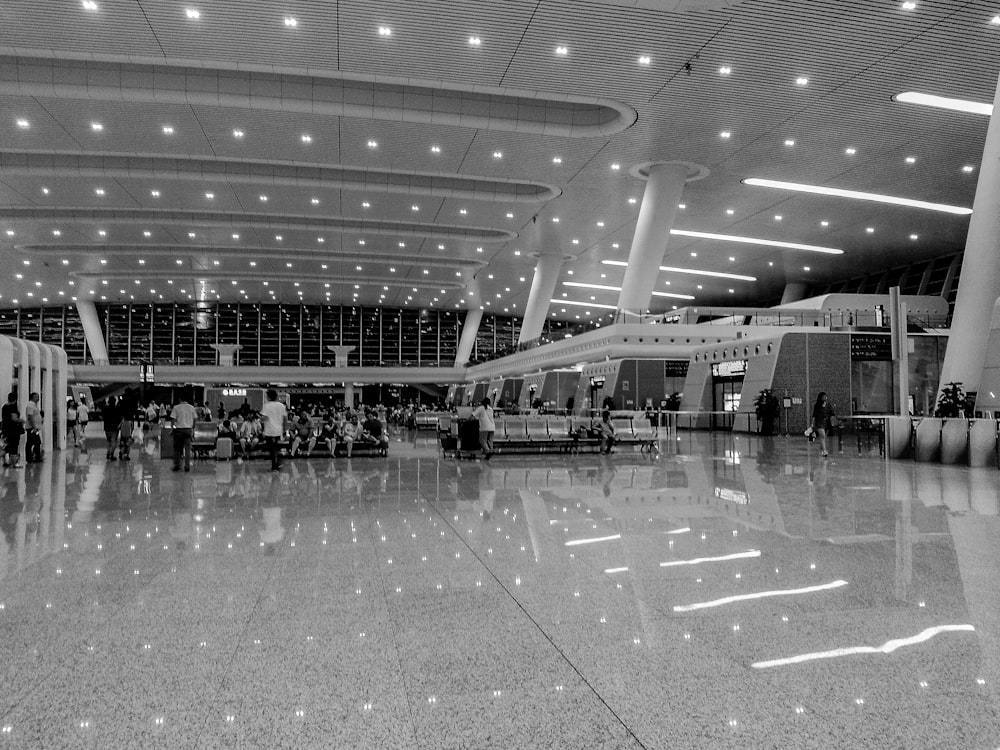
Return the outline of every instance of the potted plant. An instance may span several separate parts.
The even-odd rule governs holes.
[[[940,462],[948,464],[963,461],[967,455],[969,426],[966,418],[968,405],[961,383],[951,381],[942,388],[935,410],[935,416],[942,420],[941,431]]]
[[[780,401],[776,394],[770,389],[762,389],[756,397],[754,403],[754,408],[758,421],[759,433],[766,435],[770,435],[774,434],[776,424],[780,414]]]

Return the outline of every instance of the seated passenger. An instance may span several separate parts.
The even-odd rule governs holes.
[[[320,437],[326,445],[331,457],[334,456],[336,445],[338,441],[338,435],[339,431],[336,422],[332,416],[328,416],[325,421],[321,429]]]
[[[239,430],[239,444],[241,452],[244,457],[249,457],[258,446],[260,442],[262,433],[262,427],[259,415],[254,412],[249,418],[245,419]]]
[[[600,449],[602,453],[610,454],[613,446],[616,442],[616,431],[610,420],[610,411],[605,409],[602,413],[602,418],[597,428],[601,442]]]
[[[347,457],[350,458],[352,454],[353,444],[357,438],[361,436],[361,427],[358,422],[358,418],[355,414],[344,426],[343,431],[343,441],[346,445],[347,453]]]
[[[229,419],[225,419],[221,423],[218,430],[218,438],[228,438],[231,440],[234,447],[239,444],[239,436],[235,425]]]
[[[367,416],[362,426],[361,440],[370,444],[378,445],[380,450],[383,454],[387,452],[388,437],[385,435],[382,424],[373,412],[369,411]]]
[[[292,426],[292,433],[293,437],[290,449],[290,455],[294,457],[298,454],[299,447],[304,443],[306,444],[306,458],[310,457],[312,450],[315,446],[317,439],[314,432],[311,420],[307,412],[303,411]]]

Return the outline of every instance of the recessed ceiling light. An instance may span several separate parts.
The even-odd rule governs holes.
[[[727,208],[725,211],[727,215],[734,215],[735,211],[731,208]]]
[[[732,72],[732,68],[729,66],[721,66],[717,71],[722,75],[730,75]]]
[[[506,218],[511,219],[515,218],[514,217],[514,215],[512,212],[508,212],[506,215]]]
[[[186,8],[185,11],[187,18],[196,20],[200,18],[200,13],[197,9],[191,8]]]
[[[807,77],[798,77],[795,82],[797,86],[805,86],[808,84],[809,80]]]
[[[915,240],[914,241],[919,239],[919,235],[917,234],[910,234],[909,237],[911,240]]]
[[[418,212],[420,209],[419,205],[414,205],[411,205],[411,211],[416,212]]]
[[[615,171],[619,171],[621,167],[619,163],[612,163],[610,166],[611,170]]]
[[[82,6],[85,10],[92,11],[98,11],[98,4],[92,0],[82,0]]]
[[[990,23],[994,25],[1000,25],[1000,15],[996,15],[998,16],[994,16],[991,20]]]
[[[259,200],[262,202],[267,202],[268,200],[268,196],[263,194],[259,195]]]
[[[107,233],[106,230],[102,230],[104,229],[98,231],[99,236],[104,237],[108,234]]]
[[[141,265],[145,265],[146,261],[143,259],[139,259],[138,262]]]
[[[972,165],[966,165],[962,167],[962,171],[966,173],[970,173],[974,171],[975,169],[976,168]]]
[[[368,142],[367,140],[367,147],[371,149],[374,149],[378,147],[378,145],[377,141],[373,140],[369,140]]]
[[[467,215],[467,209],[463,208],[459,211],[461,215]]]
[[[57,229],[52,232],[54,236],[61,236],[61,230],[60,230]]]
[[[552,161],[553,161],[554,164],[561,164],[562,162],[562,158],[557,156],[558,157],[553,157]]]
[[[211,192],[207,192],[205,195],[206,199],[211,200],[215,199],[215,194]]]
[[[147,238],[149,238],[151,236],[151,232],[147,230],[146,229],[143,233],[143,235]],[[179,260],[178,263],[180,262]]]
[[[786,182],[759,178],[746,178],[743,183],[750,185],[826,195],[918,208],[962,215],[972,214],[972,209],[962,207],[916,200],[892,196],[820,186]]]
[[[850,155],[855,155],[857,150],[853,147],[848,147],[846,148],[845,149],[845,154]]]
[[[774,218],[775,221],[782,221],[783,217],[782,215],[775,215]]]
[[[555,54],[559,56],[566,56],[568,53],[568,48],[564,46],[557,46],[555,49]]]
[[[160,191],[158,190],[152,190],[150,191],[151,197],[157,198],[160,197]]]
[[[686,209],[686,205],[687,204],[681,203],[679,204],[678,205],[678,209],[682,210]]]
[[[392,28],[384,26],[380,26],[378,29],[378,35],[385,37],[390,37],[392,34]]]
[[[792,139],[785,139],[784,143],[786,147],[792,147],[795,145],[795,141]]]
[[[914,10],[916,7],[916,3],[911,0],[906,0],[901,5],[902,9],[907,10]]]
[[[234,233],[231,235],[233,240],[238,240],[240,239],[240,235],[238,233]]]
[[[16,123],[19,128],[24,129],[28,129],[30,126],[30,122],[25,119],[17,119]]]
[[[296,27],[298,22],[294,17],[284,17],[284,25],[287,27]]]
[[[596,224],[597,227],[602,228],[605,226],[605,222],[601,221],[598,221]]]
[[[648,56],[639,56],[638,61],[639,65],[649,65],[651,62],[651,58]]]
[[[628,203],[633,205],[637,203],[637,199],[635,197],[631,197],[629,198],[628,199]]]
[[[304,143],[308,144],[312,142],[312,136],[307,134],[303,134],[301,137],[301,141]]]
[[[870,227],[866,227],[866,233],[867,233],[871,234],[875,232],[875,229],[876,228],[868,226]]]
[[[281,235],[275,235],[275,240],[281,242],[279,241],[283,241],[283,236]]]
[[[50,190],[46,187],[42,187],[41,191],[44,195],[48,195],[50,192]]]
[[[95,194],[99,196],[104,196],[106,191],[102,188],[96,188],[95,190]]]
[[[494,152],[493,153],[493,158],[498,159],[502,158],[503,155],[501,151],[496,151]]]
[[[470,46],[477,47],[481,46],[481,38],[477,36],[470,36],[468,39],[468,43]]]
[[[723,139],[727,139],[731,138],[731,131],[721,131],[719,136]]]
[[[366,201],[362,203],[362,207],[367,209],[368,207],[369,209],[371,204],[368,202]]]
[[[245,135],[244,131],[240,129],[234,129],[233,132],[234,137],[238,139],[242,139]]]
[[[360,246],[364,246],[366,243],[367,242],[363,239],[359,239],[358,242],[358,243]]]
[[[432,145],[430,150],[432,151],[430,152],[437,154],[441,153],[441,149],[440,146],[436,145]]]
[[[103,124],[99,122],[92,122],[91,125],[92,130],[96,132],[100,132],[103,131]]]
[[[825,220],[822,220],[820,223],[822,227],[828,227],[829,225],[829,221]]]
[[[321,244],[325,242],[325,238],[323,237],[318,237],[317,240],[317,242]]]
[[[7,229],[6,232],[7,236],[15,236],[15,231],[11,229]]]
[[[167,135],[170,135],[174,133],[174,129],[173,127],[168,125],[164,125],[163,127],[162,125],[162,132]]]

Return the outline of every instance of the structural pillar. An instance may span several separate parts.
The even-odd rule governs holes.
[[[327,349],[335,354],[334,367],[343,368],[348,366],[348,354],[356,348],[353,346],[346,346],[328,345]]]
[[[683,162],[656,162],[638,166],[631,171],[634,176],[648,179],[641,204],[618,304],[620,310],[642,314],[648,310],[664,257],[670,232],[674,222],[685,183],[690,180],[699,179],[707,174],[707,169]]]
[[[792,303],[804,299],[808,290],[808,286],[805,282],[798,281],[794,282],[787,282],[784,288],[780,304],[782,305]]]
[[[556,251],[547,252],[543,251],[539,256],[536,264],[518,340],[519,345],[532,341],[540,337],[564,259],[563,255]]]
[[[87,345],[95,365],[108,364],[109,358],[103,332],[94,302],[87,300],[78,300],[76,304],[77,309],[85,335]]]
[[[463,326],[456,356],[455,363],[455,367],[461,367],[466,365],[470,358],[475,343],[479,328],[483,315],[483,310],[477,306],[468,308]]]
[[[236,352],[242,349],[242,345],[224,344],[212,344],[211,346],[218,354],[218,366],[223,367],[232,367],[235,363],[235,356]]]
[[[1000,295],[1000,263],[996,255],[996,245],[1000,237],[1000,117],[993,116],[988,126],[961,271],[952,322],[938,389],[949,382],[959,382],[967,393],[979,390],[990,330],[988,325],[994,305]],[[998,82],[994,101],[1000,101],[1000,80]]]

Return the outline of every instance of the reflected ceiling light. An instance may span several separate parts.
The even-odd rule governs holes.
[[[732,596],[710,601],[696,603],[688,605],[677,605],[672,608],[674,612],[685,612],[721,606],[736,602],[783,596],[788,596],[812,593],[839,588],[849,584],[843,580],[837,580],[829,583],[793,589],[789,589],[759,592]]]
[[[991,116],[993,111],[993,103],[979,102],[939,96],[910,91],[897,94],[892,97],[894,101],[921,105],[987,116]]]
[[[565,542],[563,546],[576,546],[586,544],[595,543],[614,540],[621,539],[621,534],[608,535],[609,536],[571,540]]]
[[[889,654],[902,647],[913,645],[924,642],[941,633],[948,632],[972,632],[976,630],[970,623],[961,625],[944,625],[931,627],[924,630],[916,635],[904,638],[890,640],[878,647],[863,646],[840,648],[822,652],[808,653],[785,658],[751,663],[753,668],[762,669],[801,663],[816,660],[834,658],[842,656],[862,654]]]
[[[617,309],[616,305],[611,305],[595,303],[581,302],[574,301],[563,299],[550,299],[550,304],[561,305],[571,305],[594,308],[613,310]]]
[[[962,215],[967,215],[973,213],[971,208],[929,202],[880,194],[780,181],[758,178],[746,178],[744,183],[749,185],[848,198],[905,206]]]
[[[750,550],[743,552],[711,557],[703,557],[686,560],[679,560],[660,563],[660,567],[668,567],[694,565],[710,562],[715,562],[760,557],[762,553],[758,550]]]

